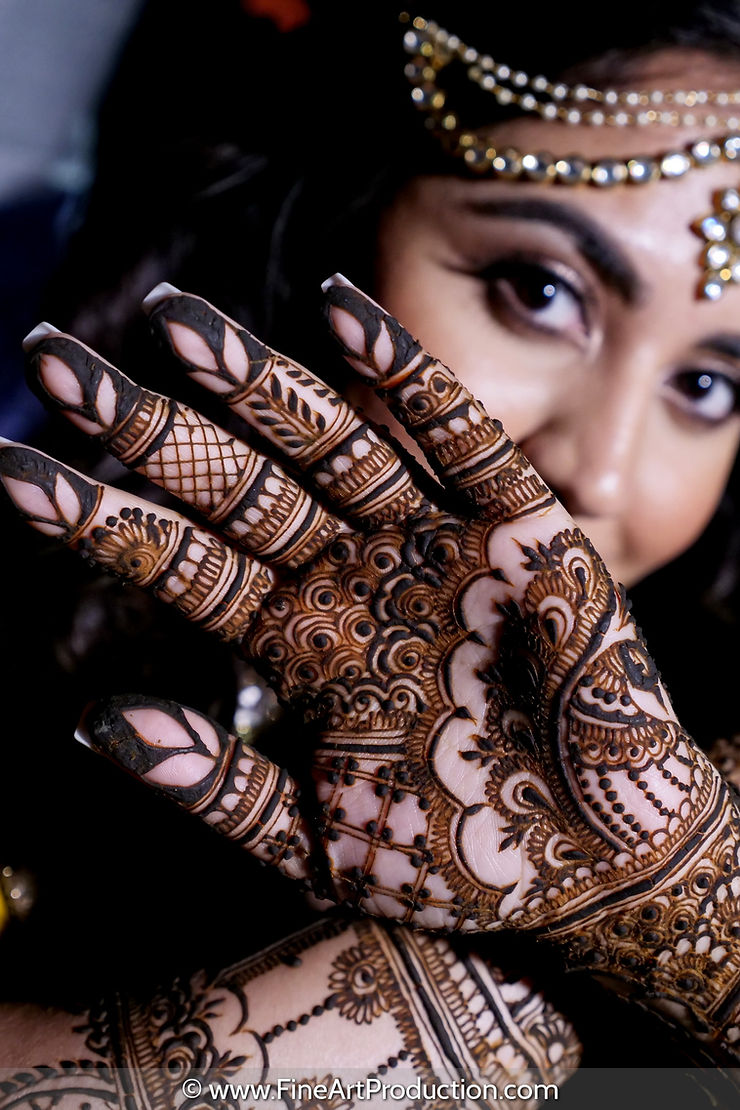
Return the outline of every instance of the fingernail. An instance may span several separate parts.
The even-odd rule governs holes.
[[[22,344],[23,350],[28,352],[40,342],[44,338],[53,334],[61,334],[60,330],[51,324],[45,321],[40,323],[23,339]]]
[[[335,273],[323,282],[321,286],[322,291],[326,292],[330,287],[337,286],[343,286],[352,288],[356,288],[350,280],[340,273]]]
[[[106,755],[129,769],[126,754],[130,746],[127,742],[127,730],[123,711],[130,703],[138,699],[119,696],[114,696],[108,699],[88,703],[83,710],[73,736],[82,745],[100,754]],[[123,758],[118,750],[121,743],[123,747]]]
[[[74,738],[82,745],[94,751],[94,748],[90,734],[86,726],[85,717],[83,716],[74,733]]]
[[[149,315],[156,306],[164,300],[173,295],[179,294],[183,291],[177,287],[167,282],[161,282],[154,287],[143,299],[141,303],[144,310]]]
[[[338,273],[333,275],[321,284],[323,292],[329,294],[332,289],[347,290],[348,294],[337,293],[334,299],[335,303],[344,304],[343,296],[347,296],[353,299],[349,303],[363,302],[376,308],[385,317],[389,316],[387,311],[365,291],[357,287],[342,274]]]

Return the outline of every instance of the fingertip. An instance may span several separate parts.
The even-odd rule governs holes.
[[[75,730],[74,735],[75,740],[82,745],[94,751],[94,746],[89,732],[84,721],[81,721]]]
[[[352,288],[357,288],[353,283],[342,274],[338,272],[328,277],[321,285],[322,292],[326,292],[331,288],[335,286],[340,286]]]
[[[62,334],[60,330],[53,325],[46,321],[42,321],[28,333],[22,341],[23,350],[28,353],[45,338],[51,335],[58,334]]]
[[[150,315],[155,308],[163,301],[172,296],[180,294],[182,290],[170,283],[166,282],[161,282],[156,285],[143,299],[141,303],[143,309],[147,315]]]

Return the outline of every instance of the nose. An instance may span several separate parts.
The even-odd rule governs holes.
[[[639,471],[649,409],[649,393],[644,374],[604,373],[591,387],[567,398],[523,444],[525,453],[572,515],[581,517],[606,518],[620,516],[628,507],[634,494]]]

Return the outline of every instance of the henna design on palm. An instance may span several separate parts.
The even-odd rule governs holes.
[[[511,926],[544,931],[561,942],[580,965],[597,966],[638,992],[660,993],[668,1009],[682,1007],[697,1033],[730,1044],[738,1033],[740,894],[726,878],[737,865],[737,820],[725,784],[681,729],[624,599],[597,554],[498,422],[392,318],[355,288],[336,283],[327,289],[327,317],[350,362],[369,379],[422,448],[444,487],[444,507],[425,496],[390,446],[376,452],[375,436],[319,378],[267,348],[200,299],[184,294],[167,297],[154,308],[151,319],[192,374],[218,392],[275,447],[304,469],[306,509],[325,531],[286,532],[277,513],[275,560],[245,535],[228,534],[252,552],[248,556],[172,514],[155,515],[24,448],[0,451],[7,489],[28,517],[168,599],[228,638],[239,640],[284,701],[301,707],[315,734],[314,787],[320,813],[314,834],[328,866],[334,896],[369,912],[432,928],[472,930]],[[174,492],[191,493],[201,461],[190,429],[208,425],[202,418],[158,424],[151,397],[67,338],[43,338],[30,355],[45,389],[65,411],[92,424],[115,451]],[[235,442],[214,461],[216,491],[229,485],[224,474],[245,474],[243,448]],[[679,886],[688,931],[679,940],[643,922],[669,919]],[[371,498],[358,509],[355,469],[371,458]],[[64,502],[60,482],[75,490],[74,512]],[[201,433],[204,444],[219,438],[214,429]],[[238,563],[243,579],[225,573]]]
[[[74,1029],[75,1062],[60,1068],[40,1060],[1,1085],[0,1108],[40,1105],[66,1091],[83,1095],[91,1107],[123,1107],[168,1110],[182,1103],[183,1083],[199,1080],[207,1099],[209,1083],[272,1083],[270,1095],[248,1099],[251,1106],[352,1106],[355,1100],[322,1099],[308,1101],[307,1087],[375,1081],[409,1084],[420,1080],[420,1096],[399,1101],[399,1105],[433,1109],[450,1101],[435,1093],[442,1083],[490,1084],[482,1097],[454,1099],[454,1105],[525,1107],[532,1099],[516,1095],[516,1085],[549,1085],[550,1098],[578,1065],[580,1047],[571,1025],[549,1005],[529,982],[507,978],[479,956],[455,948],[442,937],[430,937],[366,920],[355,922],[324,920],[223,972],[182,977],[144,1001],[115,995],[95,1006]],[[507,1083],[515,1089],[506,1097]]]

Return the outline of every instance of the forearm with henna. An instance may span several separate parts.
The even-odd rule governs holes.
[[[422,1098],[392,1099],[400,1107],[441,1107],[450,1101],[435,1088],[458,1081],[493,1084],[484,1098],[460,1099],[454,1105],[526,1106],[532,1097],[495,1097],[509,1084],[560,1084],[578,1064],[579,1047],[571,1026],[527,983],[506,978],[474,954],[453,949],[448,941],[366,921],[326,920],[222,973],[182,978],[144,1002],[113,996],[80,1019],[7,1014],[20,1033],[14,1047],[0,1037],[0,1060],[5,1066],[0,1087],[0,1108],[35,1107],[54,1099],[81,1097],[89,1107],[164,1110],[186,1103],[200,1083],[204,1105],[235,1105],[234,1098],[209,1096],[209,1083],[273,1083],[265,1098],[242,1096],[250,1106],[322,1107],[333,1110],[352,1104],[338,1093],[312,1099],[308,1092],[320,1084],[330,1089],[337,1078],[344,1084],[422,1082]],[[24,1040],[29,1024],[37,1043],[32,1049]],[[38,1046],[40,1029],[48,1031],[46,1043]],[[54,1051],[66,1054],[66,1063],[55,1062]]]

